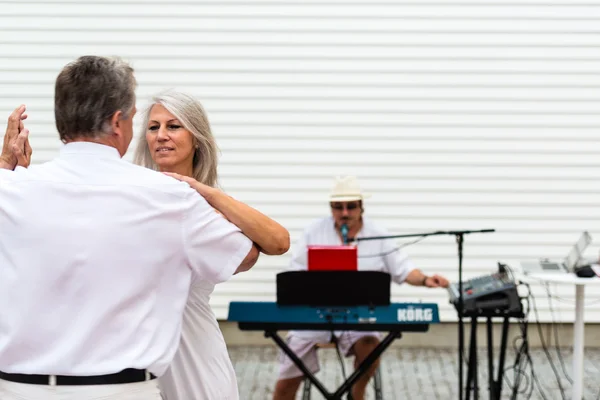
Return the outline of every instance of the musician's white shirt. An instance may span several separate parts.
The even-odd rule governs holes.
[[[416,267],[406,254],[397,249],[398,245],[391,239],[379,240],[359,241],[357,245],[358,255],[358,270],[365,271],[380,271],[390,273],[392,281],[399,284],[403,283],[410,272]],[[316,220],[306,228],[295,246],[289,270],[307,270],[307,245],[343,245],[335,226],[334,220],[332,216]],[[385,236],[390,234],[386,229],[367,218],[363,217],[363,226],[355,237],[362,237]],[[295,336],[320,342],[328,342],[331,334],[326,331],[289,331]]]
[[[224,400],[239,400],[235,371],[228,354],[224,339],[215,316],[209,304],[210,297],[214,289],[214,285],[204,281],[194,281],[191,286],[188,300],[184,311],[180,346],[168,370],[159,380],[161,391],[166,400],[211,400],[215,399]]]

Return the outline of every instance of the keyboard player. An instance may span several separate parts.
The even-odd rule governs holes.
[[[296,244],[289,269],[294,270],[307,270],[307,245],[343,245],[345,233],[350,238],[389,235],[384,228],[364,216],[363,200],[367,197],[361,190],[356,177],[348,177],[337,178],[330,195],[331,216],[317,220],[308,226],[300,239]],[[405,282],[414,286],[424,286],[432,288],[448,287],[448,280],[440,275],[426,275],[418,269],[396,245],[391,239],[358,242],[358,270],[381,271],[388,272],[395,283],[401,284]],[[330,342],[332,338],[330,331],[289,331],[287,339],[288,345],[313,373],[319,372],[319,365],[316,344]],[[354,366],[359,365],[378,344],[381,338],[379,332],[346,331],[335,333],[340,350],[346,357],[354,356]],[[303,374],[282,351],[280,357],[280,370],[274,393],[274,400],[293,400],[303,379]],[[371,368],[352,388],[353,400],[362,400],[369,380],[373,376],[378,365],[377,361]]]

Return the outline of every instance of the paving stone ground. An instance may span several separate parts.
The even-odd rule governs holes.
[[[407,348],[395,347],[390,349],[383,355],[381,368],[384,400],[416,399],[416,400],[458,399],[458,357],[456,351],[427,348]],[[278,366],[277,362],[278,352],[276,346],[254,346],[252,347],[231,347],[230,352],[238,379],[241,400],[267,400],[272,398],[272,392],[277,376]],[[530,399],[562,400],[558,381],[544,351],[536,348],[531,350],[535,373],[543,394],[536,387]],[[586,349],[584,366],[585,374],[584,400],[600,400],[600,349]],[[331,390],[342,382],[341,368],[335,350],[331,349],[320,350],[321,370],[317,376]],[[564,361],[564,369],[556,349],[552,347],[549,351],[560,378],[560,382],[564,389],[566,399],[571,399],[571,385],[563,370],[570,376],[572,370],[570,349],[561,349],[560,353]],[[488,399],[487,384],[487,351],[483,349],[478,352],[479,366],[480,399]],[[506,378],[503,388],[502,399],[511,399],[510,381],[514,380],[515,372],[509,369],[505,374]],[[509,348],[505,367],[510,368],[514,361],[515,353]],[[324,398],[313,388],[311,400],[316,400]],[[352,369],[349,358],[346,362],[346,373]],[[523,381],[522,388],[532,379],[528,375]],[[528,394],[519,394],[516,399],[528,399]],[[375,399],[370,390],[368,399]]]

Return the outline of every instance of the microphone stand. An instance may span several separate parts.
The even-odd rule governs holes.
[[[458,281],[458,289],[459,293],[458,304],[459,330],[458,334],[459,338],[459,400],[463,400],[463,362],[464,340],[464,326],[462,314],[463,306],[463,290],[462,267],[463,251],[464,235],[475,233],[488,233],[495,232],[495,229],[485,229],[481,230],[459,231],[439,231],[417,234],[393,235],[355,238],[351,241],[379,240],[397,238],[420,237],[443,235],[455,235],[458,248],[458,272],[459,276]]]

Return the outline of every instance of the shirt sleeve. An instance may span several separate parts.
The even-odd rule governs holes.
[[[198,279],[203,280],[216,284],[229,280],[252,248],[252,241],[244,235],[238,227],[228,221],[216,212],[206,201],[203,197],[194,192],[191,206],[183,222],[183,241],[188,263]]]
[[[14,177],[14,171],[8,169],[0,168],[0,179],[6,180],[4,179],[10,179]]]
[[[288,265],[288,270],[294,270],[299,271],[308,269],[307,264],[307,233],[305,230],[295,245],[295,246],[289,266]]]
[[[406,279],[410,272],[417,268],[415,265],[408,257],[405,253],[401,251],[393,240],[385,239],[382,243],[382,252],[385,264],[391,276],[392,281],[398,284],[402,284]]]
[[[14,182],[17,181],[22,178],[22,174],[28,172],[28,169],[24,167],[20,166],[16,166],[14,170],[7,169],[3,168],[0,168],[0,181],[10,182]]]

